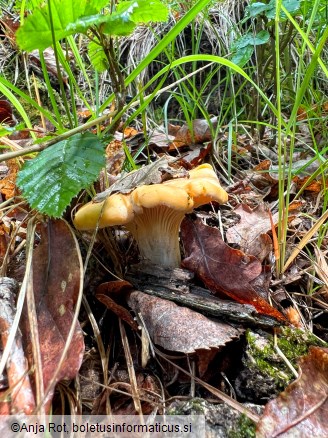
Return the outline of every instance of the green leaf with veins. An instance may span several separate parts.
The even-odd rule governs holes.
[[[98,178],[100,170],[105,166],[105,159],[104,148],[98,137],[90,133],[84,133],[75,135],[50,147],[39,153],[37,157],[24,163],[22,170],[18,173],[17,184],[23,195],[31,206],[33,208],[52,217],[60,217],[70,203],[73,197],[77,195],[82,189],[87,187]]]
[[[134,0],[132,1],[126,1],[120,2],[117,6],[117,12],[126,20],[130,20],[136,23],[161,22],[165,22],[168,18],[168,8],[164,6],[162,2],[158,0]]]
[[[270,37],[268,31],[264,30],[255,35],[251,33],[242,36],[235,41],[231,48],[231,51],[234,52],[231,60],[236,64],[242,67],[242,66],[246,64],[251,57],[254,51],[255,46],[264,44],[268,42]]]
[[[125,36],[131,33],[138,23],[142,23],[166,21],[168,17],[168,8],[158,0],[146,0],[124,1],[120,2],[113,13],[100,13],[101,9],[108,5],[108,0],[51,0],[52,19],[55,36],[56,41],[79,32],[84,33],[92,26],[96,26],[100,27],[102,32],[116,36]],[[35,49],[43,50],[53,44],[48,3],[43,4],[34,9],[32,14],[28,16],[23,24],[16,33],[16,39],[19,46],[22,50],[31,51]]]
[[[108,4],[108,0],[51,0],[51,6],[53,25],[55,33],[55,38],[57,41],[74,33],[71,29],[67,29],[70,24],[73,23],[81,17],[98,14],[101,9]],[[19,46],[22,50],[31,51],[35,49],[42,50],[52,45],[52,38],[48,3],[43,3],[33,11],[33,13],[26,18],[23,25],[16,31],[16,40]]]

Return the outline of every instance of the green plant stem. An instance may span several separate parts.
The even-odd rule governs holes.
[[[274,43],[275,55],[275,81],[276,105],[278,114],[277,121],[277,132],[278,154],[278,173],[279,201],[278,199],[279,207],[279,216],[278,237],[279,251],[280,257],[278,262],[279,274],[282,268],[284,261],[284,256],[286,244],[285,235],[286,237],[285,220],[285,197],[284,192],[285,170],[285,154],[286,156],[285,147],[285,141],[283,144],[282,134],[281,98],[280,57],[280,13],[282,0],[278,0],[276,5],[274,29],[275,33]]]

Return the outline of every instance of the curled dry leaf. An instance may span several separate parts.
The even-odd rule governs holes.
[[[46,390],[53,376],[65,346],[66,340],[72,324],[74,310],[80,287],[80,274],[83,269],[78,247],[71,230],[64,220],[49,220],[48,224],[43,224],[41,230],[41,244],[34,250],[33,259],[33,287],[37,315],[38,331],[41,355],[44,390]],[[59,372],[56,377],[56,382],[66,379],[71,379],[75,377],[81,365],[84,351],[84,340],[82,330],[77,322],[66,357]],[[25,343],[25,350],[31,367],[33,363],[31,332],[25,308],[22,320],[22,332]],[[45,401],[46,413],[49,409],[53,393],[53,387]]]
[[[239,250],[232,249],[223,241],[219,230],[205,225],[198,219],[194,222],[189,218],[185,218],[181,227],[181,237],[185,251],[186,258],[182,261],[182,266],[194,272],[214,294],[229,297],[240,303],[253,305],[258,312],[275,318],[280,321],[285,321],[284,316],[259,295],[250,283],[256,279],[262,272],[262,266],[258,259]]]
[[[185,353],[193,353],[197,350],[202,349],[218,348],[224,345],[240,335],[242,331],[235,328],[230,325],[210,320],[203,315],[193,311],[185,307],[181,307],[172,302],[137,291],[130,292],[127,302],[137,315],[140,313],[151,338],[156,344],[168,350]]]
[[[264,413],[257,426],[257,437],[262,438],[277,437],[281,438],[308,437],[328,437],[328,423],[327,419],[328,403],[328,348],[311,347],[308,355],[304,357],[300,360],[300,366],[301,372],[299,378],[288,386],[287,389],[276,398],[268,403],[265,408]]]
[[[192,122],[192,126],[191,130],[188,125],[184,125],[176,132],[174,140],[170,146],[168,150],[173,150],[180,147],[188,145],[202,143],[207,142],[212,140],[211,128],[207,120],[203,119],[196,119]],[[217,117],[213,117],[210,121],[214,131],[217,125]]]
[[[169,144],[173,139],[174,141],[174,136],[170,135],[166,133],[161,130],[154,130],[150,135],[148,140],[150,145],[157,148],[162,148],[167,149]]]
[[[186,152],[182,153],[181,157],[179,158],[178,163],[186,169],[190,170],[201,164],[210,152],[212,148],[212,142],[207,142],[209,143],[202,144],[190,145]]]
[[[107,198],[112,192],[129,193],[135,188],[144,185],[157,184],[161,183],[170,173],[170,179],[174,177],[174,173],[178,174],[179,178],[181,176],[178,171],[170,167],[170,163],[176,160],[163,156],[156,161],[137,170],[124,175],[105,191],[98,194],[95,198],[95,202],[100,202]]]
[[[8,172],[6,176],[0,180],[0,193],[6,198],[4,199],[9,199],[13,197],[18,194],[18,189],[16,185],[16,179],[19,168],[18,163],[14,160],[8,160],[7,164],[8,168]]]
[[[12,105],[7,101],[5,100],[0,100],[0,124],[6,124],[10,126],[14,126],[17,122],[17,121],[13,113]]]
[[[110,310],[116,314],[120,318],[132,327],[136,331],[138,331],[138,325],[135,321],[130,313],[126,308],[119,304],[120,298],[130,291],[133,290],[133,286],[129,282],[117,280],[118,281],[112,281],[101,284],[97,289],[96,298]]]

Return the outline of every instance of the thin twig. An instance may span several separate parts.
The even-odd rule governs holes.
[[[116,115],[116,110],[107,114],[103,115],[80,126],[72,129],[60,135],[59,135],[48,141],[43,143],[34,145],[17,151],[7,153],[0,155],[0,162],[10,159],[29,154],[41,151],[51,146],[76,134],[87,130],[95,125],[100,124],[110,118]]]

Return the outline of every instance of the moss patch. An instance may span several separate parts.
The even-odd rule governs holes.
[[[256,434],[256,424],[251,420],[243,414],[238,418],[236,426],[232,429],[229,430],[228,434],[228,438],[255,438]]]
[[[284,389],[290,381],[294,379],[293,374],[283,359],[274,348],[274,343],[273,336],[268,335],[267,337],[260,336],[254,332],[248,331],[246,337],[248,343],[247,348],[247,355],[246,364],[249,368],[256,369],[264,375],[273,379],[277,385],[277,389]],[[315,337],[312,333],[289,327],[282,327],[277,337],[277,343],[279,348],[286,357],[293,367],[297,369],[298,359],[302,356],[307,354],[308,350],[311,345],[327,347],[327,344]]]

